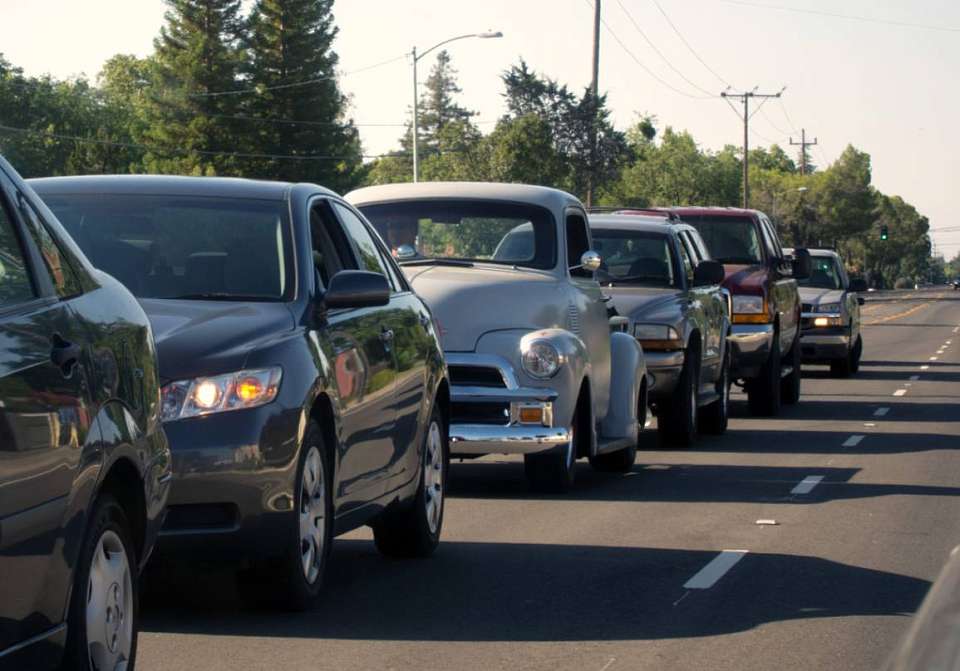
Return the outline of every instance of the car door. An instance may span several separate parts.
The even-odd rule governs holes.
[[[608,298],[603,295],[601,289],[592,272],[576,267],[580,265],[582,254],[591,249],[592,242],[587,224],[586,216],[579,209],[569,209],[566,215],[565,227],[567,258],[571,288],[573,293],[567,327],[584,341],[591,359],[591,383],[596,421],[600,423],[606,415],[609,403],[611,352],[609,322],[607,311]]]
[[[797,284],[786,260],[778,237],[772,225],[766,217],[760,216],[760,226],[768,261],[767,272],[771,274],[771,298],[780,318],[781,355],[785,356],[799,336],[800,318],[800,308]]]
[[[80,541],[84,521],[67,526],[66,512],[91,419],[94,415],[84,371],[89,353],[78,337],[68,298],[80,291],[79,282],[34,208],[0,172],[0,374],[0,649],[49,630],[60,622],[71,575],[67,549]]]
[[[715,298],[716,286],[694,286],[692,271],[687,273],[688,283],[688,319],[695,324],[701,335],[702,350],[701,355],[701,385],[715,381],[720,357],[720,345],[717,309]],[[688,261],[693,269],[704,259],[702,253],[693,241],[690,231],[682,230],[679,234],[679,238],[685,271]]]
[[[330,362],[340,407],[341,433],[339,444],[337,489],[335,493],[339,512],[347,513],[381,496],[386,491],[389,463],[393,456],[393,433],[396,421],[395,399],[396,371],[392,340],[386,326],[386,309],[382,307],[330,310],[315,333],[325,356]],[[314,200],[310,210],[310,223],[317,282],[321,292],[334,274],[345,269],[369,269],[373,264],[370,256],[363,257],[363,248],[337,215],[331,202],[326,197]]]
[[[390,303],[381,309],[382,333],[391,334],[387,341],[396,367],[394,419],[395,423],[392,433],[393,451],[386,465],[390,486],[400,486],[418,475],[418,449],[421,425],[421,409],[426,405],[427,360],[430,317],[423,304],[412,291],[402,274],[391,259],[379,236],[366,220],[349,205],[332,200],[334,209],[364,261],[364,269],[385,274],[391,289]]]

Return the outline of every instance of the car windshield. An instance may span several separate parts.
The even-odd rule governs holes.
[[[424,200],[368,205],[359,208],[376,228],[401,263],[453,260],[457,261],[495,263],[543,269],[553,268],[556,261],[556,227],[552,214],[547,210],[536,206],[492,201],[462,200]]]
[[[602,259],[602,263],[597,273],[597,278],[602,284],[668,287],[675,286],[674,266],[667,235],[654,232],[593,228],[592,233],[595,251],[599,253]]]
[[[748,217],[732,217],[728,216],[716,217],[700,215],[698,216],[683,216],[684,220],[696,228],[705,242],[713,259],[725,264],[743,264],[747,265],[762,264],[763,260],[759,235],[754,221]]]
[[[833,257],[811,256],[811,263],[812,268],[809,278],[798,281],[800,286],[805,287],[829,289],[834,290],[842,288],[842,283],[836,261]]]
[[[258,301],[280,300],[288,296],[292,282],[291,250],[282,201],[207,197],[190,197],[159,195],[68,194],[45,193],[42,197],[94,265],[119,280],[138,298]]]

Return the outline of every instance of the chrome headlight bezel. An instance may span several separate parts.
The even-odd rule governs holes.
[[[273,402],[278,394],[282,375],[282,367],[276,366],[267,368],[241,370],[230,373],[175,381],[163,386],[161,390],[161,421],[165,422],[263,406]],[[250,387],[260,388],[258,392]]]
[[[814,306],[814,313],[826,313],[839,314],[842,310],[842,302],[832,302],[830,303],[822,303]]]
[[[546,340],[534,340],[525,344],[521,351],[521,364],[524,371],[533,378],[543,380],[553,378],[560,369],[563,363],[563,358],[556,346]]]
[[[733,294],[732,299],[732,310],[733,314],[747,314],[758,315],[765,313],[765,303],[764,296],[755,294]]]
[[[679,332],[672,326],[668,324],[646,323],[635,323],[633,330],[633,334],[636,339],[640,341],[648,340],[651,341],[665,341],[680,340]]]

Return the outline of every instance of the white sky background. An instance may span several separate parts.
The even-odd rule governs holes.
[[[820,139],[811,156],[816,163],[834,160],[849,142],[872,155],[874,182],[884,193],[901,195],[930,217],[933,229],[960,225],[951,208],[959,159],[953,132],[960,114],[960,89],[955,82],[960,55],[960,3],[938,0],[848,0],[841,4],[828,0],[747,0],[760,5],[792,7],[955,29],[928,30],[739,5],[721,0],[658,0],[678,28],[713,70],[736,87],[775,91],[787,84],[783,102],[792,121]],[[449,47],[463,87],[462,104],[476,112],[485,132],[503,111],[500,73],[523,57],[532,67],[579,90],[590,82],[591,0],[336,0],[335,11],[340,33],[336,46],[345,73],[409,52],[414,43],[422,50],[450,36],[493,29],[505,32],[503,40],[463,40]],[[0,53],[31,75],[46,73],[62,78],[84,73],[94,78],[103,62],[115,53],[149,54],[163,20],[163,0],[0,0]],[[741,123],[722,100],[695,100],[670,90],[647,75],[604,30],[602,36],[600,86],[607,93],[617,126],[626,128],[640,111],[655,114],[661,123],[690,131],[703,146],[713,149],[742,142]],[[358,123],[405,123],[412,94],[410,62],[402,60],[383,67],[342,77],[342,87],[352,98],[352,114]],[[688,52],[650,0],[619,0],[674,67],[699,86],[718,93],[724,86]],[[604,18],[640,61],[675,88],[700,96],[645,43],[616,0],[603,0]],[[753,119],[751,144],[787,143],[792,129],[779,103],[772,101]],[[395,149],[402,127],[360,127],[366,154]],[[948,259],[960,252],[960,232],[934,234],[939,249]],[[432,64],[430,57],[421,62],[421,82]]]

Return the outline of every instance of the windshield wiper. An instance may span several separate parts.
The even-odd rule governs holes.
[[[197,293],[172,296],[168,296],[156,297],[166,300],[199,300],[222,301],[236,301],[240,302],[247,301],[275,301],[279,299],[275,296],[251,294],[250,295],[222,292],[207,292],[205,293]]]
[[[474,267],[474,263],[468,261],[452,259],[428,258],[422,259],[414,259],[406,261],[400,261],[398,265],[405,266],[440,265],[458,267]]]

